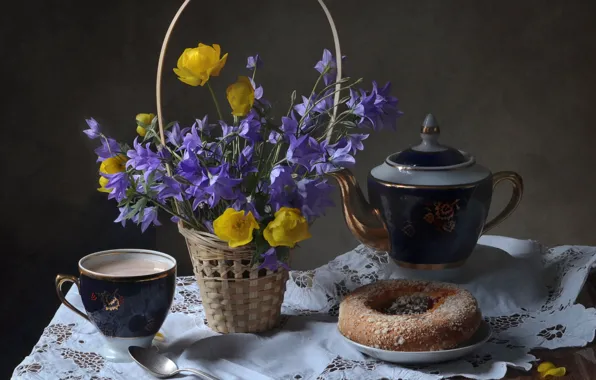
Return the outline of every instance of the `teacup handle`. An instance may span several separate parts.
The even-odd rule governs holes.
[[[58,274],[55,279],[55,283],[57,294],[62,303],[67,307],[79,315],[87,320],[89,320],[88,316],[84,313],[79,310],[68,301],[63,293],[62,289],[62,285],[66,282],[72,282],[76,285],[80,293],[79,281],[77,277],[70,275]]]
[[[497,186],[497,185],[503,181],[509,181],[512,185],[512,195],[509,202],[503,210],[495,217],[490,221],[486,223],[481,233],[484,234],[499,224],[509,216],[517,207],[522,199],[523,191],[523,182],[522,178],[518,173],[510,171],[502,171],[494,174],[493,177],[493,191]]]

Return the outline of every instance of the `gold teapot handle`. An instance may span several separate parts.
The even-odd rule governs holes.
[[[509,181],[512,185],[512,195],[509,202],[503,210],[498,215],[488,222],[485,225],[481,233],[484,234],[499,224],[509,216],[517,207],[522,199],[523,191],[523,182],[522,178],[518,173],[510,171],[502,171],[494,174],[493,177],[493,191],[497,186],[497,185],[503,181]]]

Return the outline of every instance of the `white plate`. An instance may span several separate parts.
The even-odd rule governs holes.
[[[356,349],[361,352],[374,358],[388,362],[404,364],[428,364],[448,361],[457,359],[461,357],[474,352],[482,345],[489,340],[492,334],[489,324],[484,321],[482,321],[476,333],[467,341],[463,343],[458,347],[453,349],[437,351],[410,352],[400,351],[393,351],[374,348],[357,343],[347,338],[340,333],[345,340]]]

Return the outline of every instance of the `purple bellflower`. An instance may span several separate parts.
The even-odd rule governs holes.
[[[303,179],[297,182],[297,186],[298,192],[302,199],[301,208],[302,213],[309,222],[325,214],[325,209],[335,205],[331,199],[331,194],[333,187],[327,183],[325,179]]]
[[[129,159],[126,164],[127,167],[131,167],[139,171],[143,171],[145,175],[145,179],[154,171],[158,169],[164,169],[160,158],[157,153],[153,152],[150,147],[150,143],[147,143],[144,148],[143,145],[139,143],[136,137],[133,144],[134,149],[132,149],[127,152]]]
[[[342,147],[326,146],[326,154],[321,161],[313,164],[313,169],[316,169],[317,174],[322,175],[333,171],[340,168],[353,166],[355,163],[355,158],[351,154],[352,147],[349,142]]]
[[[275,248],[272,247],[262,254],[261,255],[263,261],[258,268],[261,269],[265,268],[271,271],[275,271],[281,267],[287,270],[291,270],[290,269],[287,264],[282,262],[278,260],[276,253]]]
[[[247,63],[246,68],[250,70],[254,70],[256,68],[260,68],[263,66],[263,62],[260,57],[258,53],[254,56],[249,56],[247,60]]]
[[[313,67],[320,73],[325,75],[323,77],[325,85],[328,85],[335,82],[336,76],[336,72],[337,66],[336,61],[332,54],[328,49],[324,49],[322,59]]]
[[[182,144],[184,135],[188,133],[189,129],[190,128],[187,128],[181,129],[179,124],[178,122],[174,123],[174,124],[170,130],[165,131],[166,139],[167,142],[177,147],[178,147]]]
[[[100,137],[101,135],[99,128],[100,127],[98,123],[94,118],[89,118],[91,119],[86,119],[86,122],[89,127],[89,129],[82,131],[91,139],[95,139]]]
[[[121,153],[120,147],[116,140],[110,138],[102,137],[101,140],[102,145],[94,150],[95,154],[98,156],[97,162],[103,161],[108,158],[116,156]]]
[[[230,200],[234,200],[236,197],[236,192],[234,187],[240,184],[243,180],[230,177],[229,168],[229,164],[225,163],[220,166],[208,169],[209,173],[209,186],[203,190],[209,195],[207,202],[210,207],[214,207],[221,199]]]
[[[105,187],[112,190],[108,196],[108,199],[114,199],[119,202],[126,198],[126,194],[129,187],[130,187],[130,183],[128,175],[126,172],[119,172],[114,174],[110,174],[102,173],[101,175],[106,178],[108,178],[108,182]]]
[[[309,171],[311,168],[313,163],[320,159],[324,152],[324,150],[318,142],[314,138],[309,135],[304,135],[298,138],[290,134],[290,145],[287,151],[286,158],[288,162],[306,167]]]
[[[261,124],[258,117],[255,113],[250,113],[247,117],[242,120],[237,130],[240,137],[246,139],[249,143],[253,144],[260,141],[261,137],[260,132]],[[257,119],[254,118],[257,117]]]
[[[157,220],[158,213],[156,207],[146,207],[143,211],[142,220],[139,220],[139,214],[136,214],[133,218],[134,222],[141,225],[141,232],[145,232],[148,227],[152,224],[156,226],[160,226],[162,224]]]
[[[185,150],[199,154],[202,152],[202,141],[200,137],[197,129],[197,125],[192,125],[190,132],[185,135],[182,142],[181,149],[185,149]]]

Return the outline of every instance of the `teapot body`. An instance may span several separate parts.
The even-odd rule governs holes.
[[[492,172],[484,166],[477,164],[473,156],[463,151],[439,143],[440,129],[433,115],[429,114],[424,120],[421,130],[421,143],[388,156],[384,162],[371,170],[368,179],[369,202],[367,202],[353,174],[346,168],[331,174],[339,182],[343,203],[343,210],[347,226],[360,241],[372,248],[388,252],[399,265],[417,269],[440,269],[460,266],[470,256],[480,236],[507,218],[516,208],[522,199],[523,183],[521,176],[514,172]],[[510,182],[513,190],[508,204],[491,220],[487,222],[494,186],[505,181]]]
[[[470,256],[485,226],[491,202],[493,190],[493,175],[487,170],[484,178],[471,183],[455,185],[412,185],[386,182],[375,178],[371,173],[368,178],[368,193],[371,206],[378,210],[388,232],[390,243],[390,255],[399,265],[417,269],[440,269],[460,266]]]

